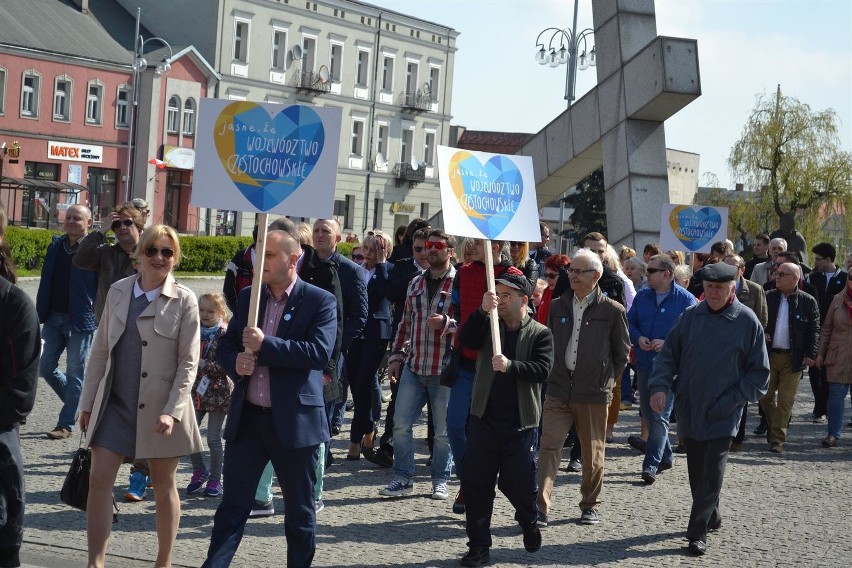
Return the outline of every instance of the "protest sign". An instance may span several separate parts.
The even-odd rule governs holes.
[[[709,253],[713,243],[727,239],[728,213],[728,208],[711,206],[667,204],[661,210],[661,223],[660,244],[663,250],[677,250],[694,253]]]

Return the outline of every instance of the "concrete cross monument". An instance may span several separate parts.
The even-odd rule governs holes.
[[[539,205],[549,203],[603,164],[609,242],[624,244],[640,250],[646,243],[659,241],[661,207],[669,201],[665,139],[663,122],[701,95],[696,40],[657,36],[654,4],[653,0],[594,0],[593,7],[598,85],[534,136],[517,153],[533,157]]]

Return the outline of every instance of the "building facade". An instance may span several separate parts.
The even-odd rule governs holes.
[[[6,207],[13,225],[60,228],[68,204],[81,203],[91,207],[96,224],[108,215],[113,206],[135,197],[145,198],[151,206],[151,222],[165,222],[184,232],[197,232],[207,224],[190,205],[189,192],[182,189],[186,164],[170,163],[164,171],[148,163],[170,146],[192,152],[195,122],[192,111],[201,97],[207,96],[217,79],[212,67],[191,46],[146,54],[153,64],[140,70],[135,91],[132,66],[135,25],[133,16],[116,4],[99,3],[100,13],[90,10],[87,0],[79,0],[76,6],[57,0],[31,0],[25,3],[0,4],[0,145],[19,148],[16,158],[0,151],[0,201]],[[180,97],[180,123],[173,130],[171,106],[175,97]],[[158,75],[154,68],[161,60],[172,67],[167,75]],[[132,137],[131,123],[138,127]],[[151,35],[143,28],[143,38]]]
[[[213,95],[223,99],[288,104],[298,103],[341,108],[342,120],[335,199],[329,207],[346,233],[360,236],[374,228],[390,231],[416,217],[428,218],[441,208],[436,163],[436,145],[448,145],[454,57],[458,33],[450,28],[371,5],[348,0],[181,0],[116,0],[129,11],[142,6],[142,24],[161,38],[194,46],[221,77]],[[254,224],[254,213],[215,212],[221,223],[235,222],[237,233],[249,235]]]

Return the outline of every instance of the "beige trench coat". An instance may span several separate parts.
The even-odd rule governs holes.
[[[160,296],[149,305],[136,321],[142,342],[142,350],[136,434],[136,458],[160,458],[182,456],[202,450],[202,443],[191,399],[191,389],[196,375],[200,354],[200,327],[197,300],[192,290],[176,283],[171,273],[162,287]],[[99,420],[109,398],[113,368],[116,363],[112,358],[113,349],[125,330],[126,319],[137,276],[132,276],[114,283],[109,290],[103,315],[95,335],[86,369],[79,407],[80,411],[91,412],[86,439],[91,440],[99,425]],[[176,420],[171,436],[165,436],[151,432],[160,414],[168,414]]]
[[[836,295],[831,303],[822,327],[818,353],[823,359],[827,382],[852,384],[852,323],[844,299],[846,292],[845,286],[842,292]]]

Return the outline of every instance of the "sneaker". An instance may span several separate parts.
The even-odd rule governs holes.
[[[779,454],[783,452],[783,444],[779,442],[774,442],[770,444],[770,452]]]
[[[202,487],[208,480],[210,476],[209,470],[205,469],[200,469],[193,472],[190,483],[187,485],[186,492],[189,494],[194,494],[201,491]]]
[[[489,548],[485,547],[471,547],[467,553],[462,558],[460,562],[460,566],[471,567],[485,566],[491,563]]]
[[[50,432],[46,433],[47,438],[54,440],[66,439],[70,437],[72,433],[70,430],[60,426],[56,426],[54,430]]]
[[[413,493],[413,483],[407,483],[407,484],[400,480],[393,480],[390,484],[379,492],[381,496],[390,497],[398,497],[410,495]]]
[[[546,514],[541,512],[539,512],[538,516],[537,525],[540,527],[547,527],[548,525],[548,518]]]
[[[147,488],[147,476],[138,471],[134,471],[130,476],[128,489],[123,496],[124,500],[130,502],[138,502],[144,499]]]
[[[465,514],[466,509],[465,502],[463,494],[461,490],[459,490],[453,504],[452,511],[456,514]]]
[[[527,552],[533,553],[541,549],[542,539],[541,531],[535,522],[532,525],[523,531],[523,539],[524,547]]]
[[[446,482],[438,481],[439,482],[433,482],[432,500],[448,500],[448,490]]]
[[[223,489],[221,481],[209,480],[203,492],[203,496],[208,497],[217,497],[221,496]]]
[[[252,508],[249,515],[249,518],[254,518],[269,517],[274,515],[275,513],[273,501],[264,502],[255,500]]]
[[[820,424],[828,422],[825,415],[814,415],[812,421],[812,423],[816,424]]]
[[[619,410],[621,411],[625,411],[632,410],[633,405],[632,404],[632,403],[625,402],[621,402]]]
[[[597,512],[593,507],[588,509],[583,509],[580,520],[580,524],[589,525],[597,524],[601,521]]]
[[[656,481],[657,477],[655,472],[649,468],[647,468],[642,471],[641,477],[645,484],[646,485],[652,485]]]
[[[566,471],[571,472],[581,472],[582,468],[582,463],[580,459],[573,459],[569,461],[567,468],[566,466]]]
[[[315,514],[317,514],[323,510],[325,506],[323,500],[321,499],[315,501]]]

